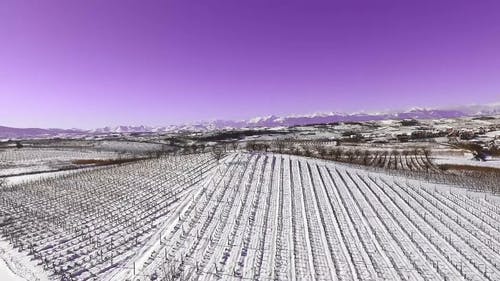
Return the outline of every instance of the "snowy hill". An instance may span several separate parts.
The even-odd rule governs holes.
[[[80,134],[84,132],[83,130],[73,129],[52,129],[30,128],[14,128],[10,127],[0,126],[0,139],[20,138],[39,137],[60,136],[65,135],[69,135]]]

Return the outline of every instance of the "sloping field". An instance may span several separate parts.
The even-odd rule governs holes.
[[[200,189],[177,223],[163,238],[162,244],[149,261],[141,266],[136,277],[142,280],[157,279],[173,276],[184,279],[207,280],[249,279],[254,280],[436,280],[500,280],[500,228],[498,224],[500,217],[499,203],[487,196],[467,193],[463,190],[442,186],[437,186],[371,173],[326,162],[291,156],[238,154],[230,156],[216,171],[217,175],[212,182]]]
[[[287,155],[235,153],[227,156],[218,164],[208,155],[196,155],[150,160],[0,190],[0,234],[19,250],[31,256],[52,275],[55,280],[354,280],[500,280],[500,200],[494,196],[469,192],[463,189],[415,181],[362,170],[331,162]]]
[[[74,162],[80,160],[102,160],[117,159],[124,156],[131,158],[131,155],[121,155],[115,152],[105,151],[100,151],[92,149],[64,149],[42,148],[29,148],[15,149],[0,149],[0,176],[10,176],[25,173],[57,170],[74,164],[89,164],[84,162],[82,163]]]
[[[140,161],[132,164],[110,167],[26,183],[0,189],[0,236],[15,248],[31,256],[42,267],[53,274],[55,280],[99,280],[120,270],[132,259],[138,257],[164,225],[168,225],[171,219],[178,216],[175,211],[197,183],[203,180],[205,172],[215,166],[215,161],[208,153],[194,156],[170,157]]]

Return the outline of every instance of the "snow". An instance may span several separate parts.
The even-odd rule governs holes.
[[[27,256],[22,253],[20,253],[11,247],[8,242],[0,238],[0,281],[45,281],[51,280],[46,271],[45,273],[42,268],[38,266]]]
[[[13,273],[7,266],[4,261],[0,259],[0,280],[3,280],[8,281],[6,280],[13,281],[25,281],[27,280]]]
[[[496,158],[491,159],[486,161],[478,161],[471,158],[473,157],[452,157],[449,156],[445,157],[434,157],[434,162],[439,165],[445,164],[460,165],[478,166],[485,167],[499,168],[500,170],[500,159]]]
[[[64,175],[66,175],[87,171],[89,171],[93,169],[98,169],[101,167],[89,167],[91,168],[86,168],[70,170],[60,171],[49,171],[41,173],[25,175],[17,176],[10,176],[5,178],[7,182],[8,183],[13,185],[18,184],[23,184],[31,182],[36,180],[52,178]]]
[[[93,149],[64,149],[42,148],[23,148],[21,149],[14,149],[0,150],[0,176],[7,176],[25,173],[36,172],[53,171],[70,166],[74,167],[75,166],[72,161],[76,160],[91,159],[95,159],[99,160],[106,159],[115,159],[119,157],[118,153],[106,151],[97,151]]]
[[[485,136],[492,138],[500,138],[500,130],[498,131],[493,131],[485,133]]]
[[[234,161],[243,165],[226,165],[218,180],[207,186],[207,190],[197,195],[175,229],[166,236],[165,243],[150,257],[152,262],[141,267],[135,279],[148,280],[148,276],[159,275],[163,266],[182,267],[187,277],[194,276],[202,280],[214,280],[220,278],[275,278],[284,280],[325,279],[378,279],[399,280],[403,277],[418,280],[426,278],[441,279],[446,276],[452,279],[462,278],[464,274],[479,277],[483,274],[477,263],[487,265],[491,278],[500,276],[500,271],[491,265],[500,256],[489,248],[478,248],[481,240],[470,241],[469,228],[481,229],[482,222],[476,217],[469,217],[471,210],[453,202],[455,196],[474,208],[496,208],[498,201],[491,200],[491,196],[462,190],[451,186],[429,184],[356,169],[323,161],[291,156],[269,155],[244,155],[237,155]],[[487,240],[490,235],[500,239],[500,233],[495,232],[474,232],[477,236]],[[457,262],[465,259],[463,272],[457,268]],[[496,220],[487,218],[484,222],[493,226]],[[471,222],[464,230],[462,219]],[[453,256],[444,255],[440,249],[453,254]],[[447,241],[448,237],[453,237],[453,241]],[[441,268],[434,267],[437,262]]]
[[[214,161],[210,154],[194,155],[195,156],[171,157],[136,162],[129,165],[92,169],[84,172],[68,173],[63,176],[59,174],[56,180],[35,181],[32,174],[29,181],[20,182],[21,189],[7,189],[1,193],[5,200],[0,203],[0,225],[8,221],[12,214],[16,214],[15,223],[8,223],[0,227],[3,233],[20,233],[15,244],[22,245],[25,252],[32,243],[37,243],[33,246],[39,262],[41,256],[48,260],[48,266],[61,265],[54,269],[69,271],[80,279],[99,273],[103,278],[107,275],[111,276],[128,265],[127,261],[138,261],[148,250],[148,246],[154,244],[161,229],[168,226],[176,217],[176,207],[183,207],[179,199],[193,192],[192,186],[203,175],[202,171],[213,166]],[[50,195],[41,201],[31,193],[22,195],[27,190],[49,194],[55,192],[65,199],[58,200]],[[92,233],[94,235],[86,235],[83,243],[75,249],[75,231]],[[68,264],[61,264],[61,257],[68,258],[70,252],[74,253]],[[100,220],[102,208],[110,221]],[[20,212],[17,206],[22,203],[26,212]],[[100,252],[103,244],[107,246],[103,256]],[[103,200],[109,203],[96,209]],[[67,204],[74,206],[79,205],[81,209],[69,208]],[[31,236],[28,230],[34,231],[35,236]],[[19,201],[16,205],[7,203]],[[92,181],[88,181],[88,176],[93,177]],[[38,218],[33,221],[33,213]],[[120,220],[121,224],[116,224],[116,219]],[[55,223],[49,218],[56,218]],[[65,216],[60,215],[61,210]]]
[[[117,151],[136,152],[145,152],[157,150],[162,148],[162,144],[156,144],[143,142],[133,141],[125,141],[121,140],[119,141],[107,141],[99,142],[96,147],[104,149]]]
[[[58,261],[60,267],[74,273],[78,281],[97,273],[100,280],[125,280],[144,281],[178,274],[189,280],[226,280],[241,279],[266,280],[437,280],[485,279],[500,280],[499,252],[500,244],[500,197],[447,185],[430,183],[318,159],[268,153],[231,153],[217,163],[207,154],[169,157],[70,175],[35,185],[26,184],[26,189],[12,190],[3,194],[34,212],[49,216],[62,211],[67,219],[62,228],[48,222],[33,222],[28,214],[19,213],[19,219],[27,229],[38,229],[36,251],[52,261]],[[31,263],[25,251],[20,253],[4,242],[2,256],[10,264],[19,265],[15,270],[30,281],[39,268]],[[67,240],[74,235],[68,229],[81,228],[84,220],[89,227],[83,227],[89,234],[76,240]],[[99,205],[102,210],[72,208],[80,204]],[[131,237],[139,237],[139,243],[118,244]],[[20,234],[19,243],[29,243],[33,237]],[[0,203],[0,211],[12,212],[9,205]],[[77,259],[68,259],[75,246],[78,250]],[[77,269],[86,269],[82,275],[73,267],[83,262]],[[64,200],[52,200],[51,194],[56,194]]]

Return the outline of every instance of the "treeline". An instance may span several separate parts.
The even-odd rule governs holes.
[[[399,170],[399,169],[418,170],[439,170],[433,163],[431,157],[431,151],[426,148],[418,148],[402,150],[377,150],[344,148],[336,146],[326,145],[323,141],[298,142],[287,140],[277,140],[279,141],[265,142],[250,141],[245,145],[246,150],[254,152],[271,152],[318,158],[353,164]]]
[[[480,155],[478,156],[484,155],[484,156],[488,155],[495,156],[500,156],[500,147],[499,147],[495,145],[491,145],[487,147],[481,145],[481,144],[469,142],[465,142],[461,143],[458,143],[454,145],[458,148],[464,149],[469,151],[475,155]]]
[[[412,178],[442,184],[451,184],[465,188],[470,190],[491,192],[496,194],[500,193],[500,169],[491,170],[479,169],[451,169],[445,166],[438,166],[433,163],[430,150],[426,148],[418,148],[403,150],[382,151],[362,149],[353,149],[324,145],[323,142],[295,142],[292,140],[281,140],[279,141],[263,142],[251,141],[246,144],[245,149],[251,152],[270,152],[288,154],[300,156],[312,157],[340,162],[351,165],[368,168],[373,170],[404,177]]]

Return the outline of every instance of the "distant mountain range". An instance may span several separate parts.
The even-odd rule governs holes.
[[[141,126],[127,126],[107,127],[90,130],[68,129],[13,128],[0,126],[0,139],[12,139],[34,137],[47,137],[66,136],[93,135],[119,133],[171,132],[182,131],[207,131],[221,129],[248,128],[271,127],[283,127],[340,122],[358,122],[369,121],[413,119],[436,119],[491,115],[496,115],[500,114],[500,102],[495,104],[462,106],[458,107],[435,109],[415,108],[404,111],[398,111],[374,113],[353,113],[349,114],[329,112],[331,113],[317,113],[309,115],[297,115],[281,117],[272,115],[271,116],[254,118],[249,120],[221,120],[205,121],[197,123],[180,125],[173,125],[161,127]]]
[[[16,139],[38,137],[50,137],[62,135],[72,135],[81,134],[84,130],[74,129],[58,129],[50,128],[52,129],[30,128],[14,128],[10,127],[0,126],[0,139]]]

